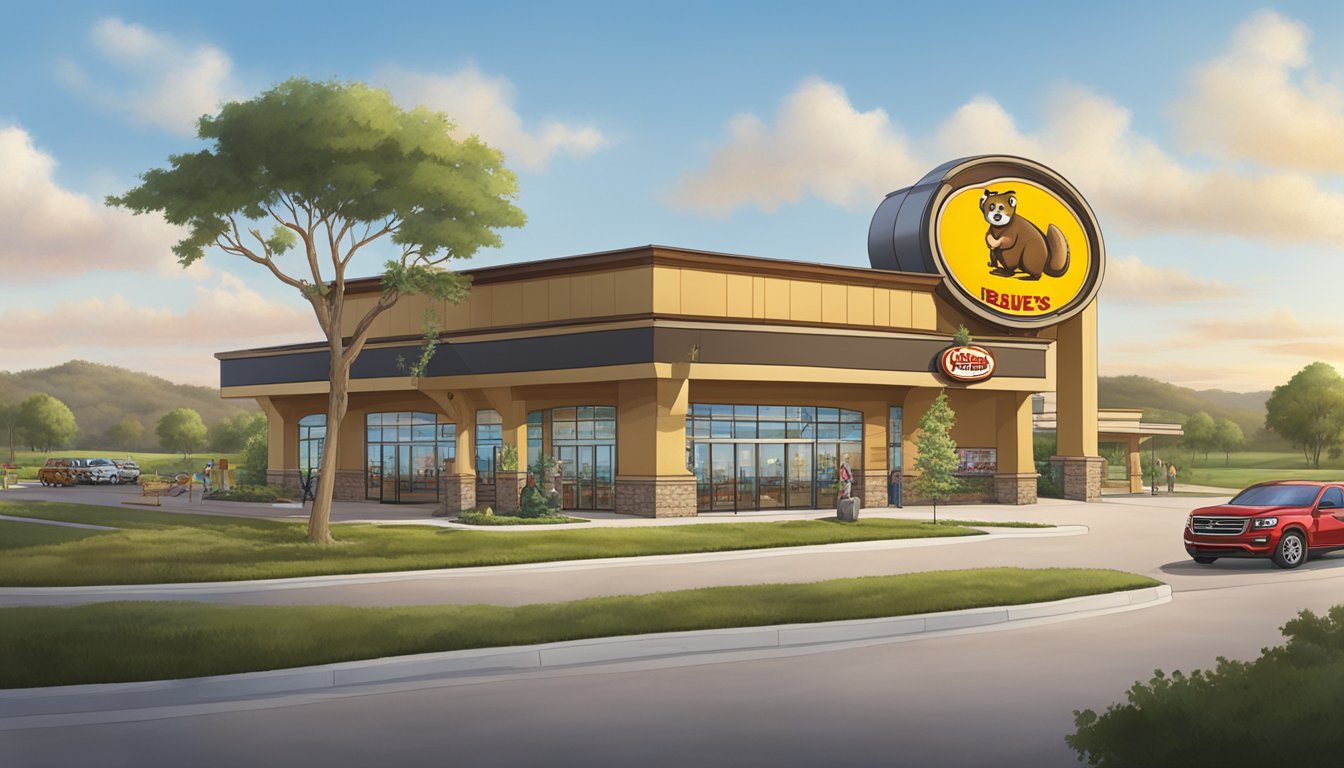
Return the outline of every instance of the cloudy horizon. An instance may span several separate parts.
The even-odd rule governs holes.
[[[1087,8],[1024,8],[1007,32],[1067,28],[1047,49],[1028,47],[986,57],[945,44],[975,30],[976,18],[963,9],[892,10],[864,3],[823,15],[790,6],[764,20],[749,10],[695,2],[678,12],[578,4],[565,13],[541,4],[449,12],[415,6],[417,25],[360,19],[362,35],[328,51],[326,41],[357,18],[338,5],[296,39],[283,33],[303,12],[286,8],[261,31],[239,19],[210,21],[182,6],[115,3],[18,12],[22,40],[1,55],[26,76],[5,83],[0,132],[0,222],[10,234],[0,245],[0,370],[29,370],[81,359],[152,373],[183,383],[218,385],[217,351],[321,339],[307,303],[256,267],[216,252],[184,271],[168,250],[182,233],[156,216],[137,216],[102,203],[175,153],[196,151],[195,119],[292,76],[361,80],[387,89],[403,107],[426,106],[449,114],[459,135],[476,135],[502,150],[519,179],[528,225],[458,269],[650,244],[866,267],[866,221],[886,193],[910,184],[948,158],[987,153],[1019,154],[1041,161],[1069,179],[1095,208],[1105,236],[1109,261],[1099,304],[1100,373],[1145,375],[1196,389],[1270,390],[1316,359],[1344,370],[1343,323],[1331,313],[1344,221],[1344,147],[1330,140],[1344,133],[1344,56],[1327,45],[1344,27],[1341,15],[1309,6],[1274,9],[1229,2],[1216,19],[1168,4],[1135,4],[1122,16]],[[500,29],[501,37],[434,46],[435,29]],[[375,274],[379,254],[370,254],[354,271]],[[1142,34],[1143,60],[1123,58]],[[882,32],[902,26],[899,49]]]

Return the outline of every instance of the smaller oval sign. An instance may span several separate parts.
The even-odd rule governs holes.
[[[993,356],[984,347],[968,346],[953,346],[940,353],[938,360],[938,368],[946,376],[959,382],[972,382],[986,379],[993,375],[996,366]]]

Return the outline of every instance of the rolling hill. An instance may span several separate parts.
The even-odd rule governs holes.
[[[1195,390],[1140,376],[1098,377],[1098,403],[1100,408],[1138,408],[1144,410],[1144,420],[1179,424],[1196,411],[1204,411],[1215,419],[1227,418],[1239,424],[1249,442],[1277,441],[1275,437],[1263,434],[1266,402],[1271,392],[1234,393],[1223,390]]]
[[[223,400],[215,388],[174,383],[159,377],[118,367],[76,360],[51,368],[0,373],[0,404],[15,404],[35,394],[47,393],[64,402],[74,413],[81,435],[75,442],[77,447],[97,448],[107,428],[128,416],[139,420],[145,428],[145,435],[137,449],[148,450],[157,446],[154,428],[160,417],[173,408],[186,407],[196,410],[208,426],[239,411],[257,411],[257,407],[252,400]]]

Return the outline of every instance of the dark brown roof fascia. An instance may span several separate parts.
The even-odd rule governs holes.
[[[568,326],[578,328],[589,325],[601,325],[642,320],[711,323],[730,325],[754,325],[831,330],[844,330],[950,336],[939,331],[887,328],[871,325],[801,321],[785,319],[708,317],[704,316],[662,313],[635,313],[629,314],[469,329],[442,332],[438,338],[442,341],[451,341],[456,338],[555,328]],[[326,341],[214,353],[214,358],[223,360],[265,355],[326,350]],[[367,339],[367,344],[420,343],[425,338],[420,335],[400,335]],[[1042,341],[1034,337],[977,335],[977,340],[996,343],[1009,343],[1021,341]],[[351,338],[345,337],[342,342],[349,345]]]

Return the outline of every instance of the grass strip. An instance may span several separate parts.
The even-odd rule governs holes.
[[[832,519],[761,523],[721,523],[629,528],[597,528],[496,532],[427,527],[356,524],[333,524],[336,545],[324,546],[307,543],[305,522],[172,513],[156,510],[40,502],[0,502],[0,514],[112,526],[118,529],[73,541],[5,550],[0,562],[0,586],[59,586],[224,581],[485,566],[600,558],[712,552],[882,540],[983,535],[982,531],[909,520],[866,518],[853,524]]]
[[[180,602],[117,602],[74,607],[9,608],[0,610],[0,685],[7,688],[182,678],[304,666],[400,655],[650,633],[872,618],[1049,601],[1160,585],[1150,578],[1112,570],[992,568],[829,580],[814,583],[721,587],[521,606],[456,605],[367,608],[339,606],[241,606]]]
[[[0,520],[0,551],[67,543],[84,539],[103,532],[94,530],[16,521]]]

